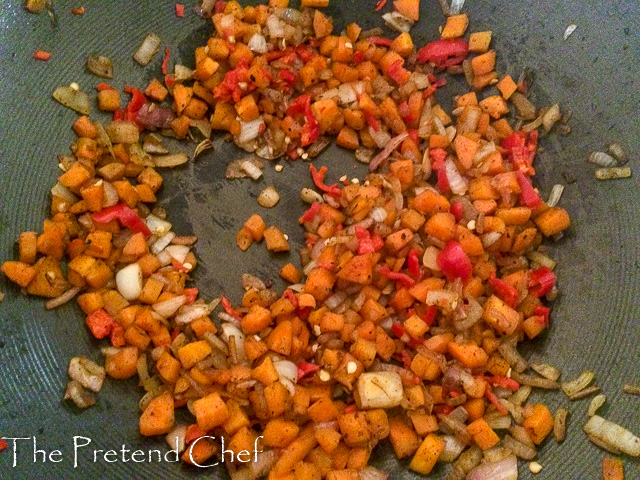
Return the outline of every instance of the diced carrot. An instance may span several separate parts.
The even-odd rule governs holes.
[[[522,424],[532,441],[537,445],[541,443],[553,429],[554,421],[549,409],[544,405],[540,404],[536,404],[532,407],[530,415],[526,416]]]
[[[566,229],[570,226],[570,219],[566,210],[560,207],[551,207],[536,217],[534,221],[541,233],[547,237],[555,235]]]
[[[472,437],[476,443],[482,450],[486,450],[496,445],[501,440],[492,428],[488,424],[484,418],[479,418],[467,426],[467,431]]]
[[[488,360],[488,356],[484,350],[475,343],[471,342],[460,344],[461,343],[450,342],[448,345],[448,353],[461,362],[465,366],[469,368],[474,368],[486,365]]]
[[[501,96],[495,95],[482,100],[479,104],[483,111],[487,113],[492,117],[497,119],[502,115],[509,113],[509,108],[504,100]]]
[[[426,436],[409,464],[409,468],[419,473],[426,475],[430,473],[445,448],[445,441],[440,437],[432,433],[431,433]]]
[[[504,99],[508,100],[511,96],[517,89],[517,84],[515,83],[510,75],[506,75],[495,85],[501,93]]]
[[[167,391],[152,399],[140,417],[140,433],[144,436],[151,436],[165,434],[170,431],[174,424],[174,399],[170,392]]]
[[[491,39],[492,33],[491,31],[485,31],[483,32],[476,32],[470,34],[469,43],[469,51],[476,53],[484,53],[488,51]]]
[[[447,39],[461,37],[464,35],[468,26],[469,22],[467,14],[461,14],[457,15],[452,15],[447,18],[445,26],[441,34],[441,39]]]
[[[394,0],[393,5],[395,10],[416,23],[419,19],[419,8],[420,0]]]
[[[602,462],[602,470],[603,480],[624,480],[624,467],[622,461],[608,456],[604,456]]]

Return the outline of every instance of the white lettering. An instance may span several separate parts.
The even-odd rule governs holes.
[[[73,438],[74,450],[74,469],[77,468],[78,464],[78,449],[81,447],[87,446],[91,443],[91,439],[86,437],[78,436],[74,436]],[[78,441],[79,439],[86,440],[86,443],[82,444],[79,444]]]
[[[206,438],[214,440],[216,438],[212,436],[202,436],[193,441],[189,447],[189,458],[192,464],[200,468],[207,468],[212,466],[216,466],[220,463],[218,462],[211,465],[201,465],[194,460],[193,453],[193,449],[197,443],[201,440]],[[224,438],[222,438],[222,444],[224,450]],[[223,460],[224,462],[224,455]]]
[[[20,440],[29,440],[33,438],[35,439],[35,437],[2,437],[2,440],[9,441],[13,440],[13,462],[12,466],[15,467],[17,466],[17,441]]]
[[[264,437],[262,436],[258,436],[255,441],[254,446],[254,451],[255,457],[254,461],[257,462],[258,460],[258,453],[262,453],[264,451],[262,450],[258,451],[258,441]]]

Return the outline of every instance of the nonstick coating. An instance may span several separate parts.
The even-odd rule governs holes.
[[[577,180],[566,187],[561,203],[571,214],[572,226],[562,240],[551,246],[561,293],[553,306],[550,332],[525,347],[527,356],[539,355],[562,369],[567,380],[590,367],[608,400],[599,413],[640,433],[639,397],[622,394],[623,382],[639,384],[639,233],[640,196],[638,186],[640,59],[640,13],[637,1],[621,0],[543,2],[496,0],[467,0],[464,10],[471,16],[470,31],[494,30],[492,43],[498,52],[498,71],[517,77],[525,66],[536,71],[532,99],[539,107],[558,102],[564,110],[573,110],[570,136],[549,136],[540,140],[544,151],[537,156],[537,183],[545,199],[555,183],[567,184],[561,173],[570,172]],[[193,66],[193,50],[207,39],[212,25],[196,16],[187,1],[185,18],[175,17],[174,1],[85,1],[85,16],[73,16],[70,10],[83,2],[54,2],[59,24],[53,29],[46,14],[29,15],[17,0],[2,2],[0,24],[0,260],[14,259],[19,231],[40,229],[48,208],[49,190],[58,174],[56,154],[66,152],[74,137],[70,127],[77,115],[56,103],[50,96],[55,87],[75,81],[92,94],[99,79],[85,72],[86,55],[94,52],[112,57],[117,77],[110,83],[119,89],[127,85],[144,87],[152,76],[160,75],[161,53],[144,69],[133,62],[131,56],[146,33],[155,32],[171,50],[171,60]],[[26,298],[3,278],[1,288],[7,297],[0,306],[0,437],[36,437],[38,449],[62,451],[61,463],[34,461],[32,441],[19,443],[17,465],[13,468],[11,447],[0,454],[0,478],[164,478],[193,477],[228,478],[222,468],[203,470],[185,468],[173,463],[93,462],[91,450],[166,448],[163,439],[142,439],[138,433],[138,403],[141,393],[134,381],[107,381],[95,407],[81,412],[61,402],[69,358],[81,353],[99,361],[101,343],[92,338],[75,303],[48,313],[40,299]],[[203,154],[196,162],[167,173],[160,197],[179,233],[199,235],[196,251],[200,261],[194,279],[206,299],[224,293],[236,302],[241,298],[240,274],[247,271],[279,283],[277,273],[283,263],[299,260],[297,254],[270,256],[262,245],[241,254],[235,245],[235,232],[250,214],[259,210],[269,224],[278,224],[288,233],[294,248],[302,245],[302,233],[296,220],[304,208],[297,192],[310,181],[306,162],[284,162],[281,174],[268,165],[263,180],[224,180],[226,162],[241,155],[235,148],[217,139],[215,151]],[[563,405],[570,408],[567,439],[561,446],[548,439],[537,458],[544,468],[536,478],[579,479],[600,477],[602,451],[589,443],[581,429],[590,399],[569,402],[562,393],[533,394],[554,410]],[[635,178],[600,183],[593,178],[593,165],[586,163],[589,153],[615,140],[629,153]],[[374,12],[375,0],[332,0],[328,11],[339,27],[356,20],[365,28],[383,25],[379,14]],[[436,38],[444,19],[435,0],[421,0],[421,19],[411,32],[417,45]],[[315,161],[330,167],[330,180],[365,173],[349,154],[333,147]],[[373,464],[391,472],[390,478],[421,478],[396,461],[387,445],[374,450]],[[283,195],[278,207],[267,211],[256,204],[255,197],[266,184],[273,184]],[[73,464],[73,436],[90,437],[92,444],[80,452],[77,469]],[[48,63],[32,59],[35,48],[53,53]],[[638,477],[637,462],[624,460],[629,479]],[[449,467],[438,465],[431,478],[444,478]],[[570,23],[578,27],[566,41],[562,34]],[[521,478],[533,478],[525,463],[521,465]],[[437,94],[443,103],[454,91]]]

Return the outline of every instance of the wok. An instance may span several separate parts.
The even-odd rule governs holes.
[[[639,398],[621,393],[622,384],[640,382],[639,205],[637,154],[640,150],[639,108],[640,14],[638,2],[629,0],[541,2],[500,0],[482,1],[467,0],[464,11],[470,14],[471,31],[493,30],[493,45],[498,51],[498,71],[518,76],[525,66],[536,72],[532,98],[537,106],[558,102],[564,110],[573,110],[571,135],[545,137],[536,163],[537,183],[545,199],[555,183],[567,184],[562,174],[568,171],[577,181],[567,185],[561,203],[571,214],[572,226],[562,240],[551,245],[561,292],[553,306],[550,332],[527,346],[526,355],[538,354],[563,370],[563,379],[570,379],[590,367],[608,400],[601,414],[640,433]],[[127,85],[142,87],[160,71],[161,53],[144,69],[130,59],[144,35],[152,31],[162,36],[162,47],[169,45],[173,60],[193,67],[193,50],[208,37],[212,26],[195,15],[186,1],[186,18],[175,17],[173,0],[85,2],[86,15],[72,15],[70,10],[82,2],[54,2],[58,24],[53,28],[47,15],[29,15],[18,1],[3,2],[0,19],[0,259],[14,259],[18,232],[40,229],[48,208],[49,190],[58,174],[56,154],[66,152],[74,137],[70,127],[77,115],[56,103],[50,96],[55,87],[75,81],[89,92],[100,80],[84,71],[87,54],[96,52],[113,58],[116,75],[111,84],[120,89]],[[92,449],[165,449],[163,440],[139,437],[137,400],[142,396],[134,381],[107,381],[95,407],[81,412],[62,400],[69,358],[80,353],[100,360],[99,342],[92,338],[75,303],[47,312],[41,300],[25,297],[4,279],[1,288],[7,297],[0,306],[0,437],[36,437],[38,450],[61,450],[62,462],[33,460],[33,440],[19,442],[16,467],[10,448],[0,454],[1,478],[168,478],[191,477],[227,478],[223,468],[189,469],[174,463],[93,462]],[[280,225],[290,236],[294,248],[302,245],[303,237],[296,220],[304,207],[298,196],[300,186],[310,184],[306,162],[285,162],[281,174],[268,167],[261,182],[224,180],[226,161],[241,156],[236,148],[217,139],[216,147],[185,167],[166,173],[160,204],[167,207],[178,232],[200,236],[196,249],[200,262],[194,277],[205,299],[224,293],[236,302],[241,299],[240,273],[247,272],[278,282],[278,268],[289,259],[269,255],[264,248],[253,248],[242,254],[234,245],[235,231],[258,208],[254,200],[263,186],[273,183],[283,196],[277,208],[263,212],[266,222]],[[567,440],[561,446],[548,439],[537,459],[544,467],[540,479],[598,478],[604,452],[591,444],[581,430],[589,399],[571,402],[561,393],[535,393],[533,399],[543,400],[553,411],[562,405],[570,408]],[[628,151],[636,178],[598,183],[587,155],[614,140]],[[355,19],[364,29],[383,25],[373,0],[333,0],[327,11],[342,26]],[[420,23],[411,31],[417,46],[435,38],[444,19],[435,0],[422,0]],[[349,154],[333,147],[315,162],[328,165],[332,178],[365,173]],[[381,446],[373,454],[373,464],[391,472],[390,478],[420,478],[394,459],[389,447]],[[89,437],[93,443],[80,452],[76,469],[73,463],[73,436]],[[35,48],[53,53],[48,63],[32,59]],[[624,459],[629,478],[638,476],[637,463]],[[448,466],[437,466],[432,478],[445,478]],[[562,34],[570,23],[578,27],[566,41]],[[525,464],[521,465],[521,478],[533,478]]]

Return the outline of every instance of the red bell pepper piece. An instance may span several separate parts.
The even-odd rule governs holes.
[[[398,60],[391,65],[390,65],[386,73],[391,79],[399,85],[402,85],[408,81],[410,77],[411,73],[403,67],[404,60]]]
[[[101,339],[110,334],[115,323],[114,319],[103,309],[99,309],[87,315],[86,322],[88,326],[95,338]]]
[[[485,396],[501,415],[507,415],[508,412],[504,406],[500,402],[497,396],[493,392],[490,386],[487,384],[485,391]]]
[[[185,273],[189,272],[189,269],[188,269],[181,263],[175,260],[172,260],[172,268],[176,271],[180,272]]]
[[[501,279],[496,278],[495,272],[494,274],[493,272],[489,281],[490,285],[496,295],[502,299],[506,303],[513,308],[517,305],[519,298],[519,294],[517,290],[514,286],[507,282]]]
[[[439,88],[443,86],[447,85],[448,82],[446,78],[443,77],[439,78],[432,74],[428,74],[428,78],[431,85],[432,86],[436,88]]]
[[[411,367],[412,359],[409,353],[406,349],[403,349],[399,351],[399,355],[403,364],[404,368],[408,370]]]
[[[100,91],[114,89],[108,83],[104,82],[102,82],[96,86],[96,90],[100,92]]]
[[[469,50],[467,41],[461,38],[455,39],[444,39],[432,42],[428,44],[418,51],[417,59],[420,63],[424,63],[428,61],[433,63],[439,68],[445,68],[449,66],[460,64],[465,59],[468,54]]]
[[[230,302],[225,296],[221,296],[221,304],[223,307],[226,313],[230,315],[239,320],[242,318],[242,314],[238,311],[232,307]]]
[[[369,113],[365,112],[364,114],[367,124],[371,126],[375,132],[381,131],[380,130],[380,125],[376,118],[372,115]]]
[[[5,450],[8,446],[7,442],[1,438],[0,439],[0,451],[1,451]]]
[[[418,278],[421,272],[420,266],[420,262],[418,256],[418,249],[411,249],[407,257],[407,266],[409,271],[413,277]]]
[[[393,323],[391,327],[391,331],[397,338],[401,338],[404,334],[405,336],[405,330],[403,326],[399,323]]]
[[[297,310],[298,307],[298,300],[293,291],[289,289],[286,289],[283,293],[283,297],[288,299]]]
[[[136,211],[133,210],[123,203],[119,203],[113,206],[105,208],[98,212],[92,215],[92,219],[96,222],[102,224],[107,223],[115,219],[119,221],[121,225],[128,228],[135,233],[143,233],[146,237],[150,237],[151,233],[144,221],[139,216]]]
[[[337,187],[337,183],[330,186],[324,185],[324,178],[328,170],[324,165],[319,171],[310,163],[310,169],[313,180],[316,186],[321,190],[327,193],[332,196],[338,196],[341,194],[341,190]]]
[[[446,158],[447,154],[445,150],[441,148],[430,149],[429,154],[432,161],[432,169],[437,172],[437,185],[439,190],[443,193],[449,192],[450,188],[447,176],[444,162]]]
[[[524,174],[529,176],[536,173],[532,166],[537,148],[538,135],[538,131],[534,130],[528,135],[522,131],[516,131],[504,139],[501,143],[504,152],[511,162],[515,170],[519,170]]]
[[[353,62],[356,64],[359,64],[363,62],[365,58],[364,55],[365,54],[361,51],[356,51],[354,54],[353,58]]]
[[[387,266],[381,266],[378,271],[382,275],[392,280],[397,281],[407,287],[411,287],[415,284],[415,280],[409,276],[405,274],[397,272],[391,271]]]
[[[38,60],[44,61],[48,61],[51,57],[51,53],[46,51],[40,50],[35,50],[33,57],[34,58]]]
[[[320,128],[317,120],[311,108],[311,99],[310,95],[306,94],[298,97],[291,103],[287,111],[287,114],[292,116],[303,115],[305,119],[305,122],[302,128],[300,139],[303,147],[309,145],[319,138],[320,134]]]
[[[541,306],[537,306],[534,310],[534,315],[535,315],[541,319],[540,323],[544,325],[548,325],[549,323],[549,319],[550,309],[547,307]]]
[[[110,335],[110,341],[112,346],[117,348],[122,347],[126,345],[126,340],[124,336],[124,328],[120,325],[114,322]]]
[[[529,283],[529,293],[534,296],[539,297],[543,296],[552,289],[557,278],[555,274],[547,267],[541,267],[535,270],[531,270],[529,273],[530,278]]]
[[[300,58],[305,64],[307,63],[315,57],[315,53],[304,45],[300,44],[295,50],[297,54]]]
[[[214,8],[214,12],[217,13],[223,13],[226,7],[227,3],[226,1],[220,0],[215,4]]]
[[[184,17],[185,15],[185,8],[183,4],[180,4],[176,3],[175,6],[176,12],[176,16],[180,18]]]
[[[299,219],[299,223],[303,223],[312,221],[320,210],[320,203],[317,202],[313,202],[311,206]]]
[[[185,438],[185,444],[189,444],[198,439],[207,435],[208,433],[199,428],[197,424],[193,424],[188,426],[186,431]]]
[[[375,234],[371,236],[368,230],[360,226],[356,226],[355,229],[356,237],[358,241],[358,254],[361,255],[368,253],[374,253],[381,249],[384,245],[384,241],[382,239],[379,235]]]
[[[282,79],[284,81],[289,84],[293,84],[296,81],[297,77],[296,73],[290,70],[286,69],[281,69],[278,75],[278,78]]]
[[[314,374],[316,372],[320,370],[320,366],[318,365],[307,362],[300,362],[297,366],[298,372],[297,376],[299,381],[308,375]]]
[[[451,214],[453,214],[457,222],[461,220],[463,216],[464,212],[464,210],[463,206],[461,202],[453,202],[451,205],[450,210]]]
[[[377,36],[367,37],[366,41],[373,44],[377,46],[389,46],[392,44],[392,40],[385,38],[384,38]]]
[[[530,180],[527,178],[521,170],[516,170],[516,177],[521,190],[520,197],[520,201],[526,206],[530,208],[534,208],[540,206],[543,202],[540,196],[537,192],[533,187]]]
[[[456,241],[453,240],[448,242],[444,248],[439,252],[436,258],[437,264],[448,280],[452,280],[455,278],[461,278],[466,281],[471,276],[472,270],[472,263],[460,244]]]
[[[165,56],[162,62],[162,66],[161,67],[163,75],[167,75],[168,73],[168,65],[170,58],[170,51],[168,47],[166,47],[165,50]]]
[[[377,5],[376,3],[375,11],[377,12],[383,9],[387,2],[387,0],[378,0]]]
[[[164,82],[166,86],[168,89],[172,89],[176,83],[176,80],[175,75],[171,74],[165,75]]]
[[[75,8],[74,8],[71,10],[72,14],[77,15],[82,15],[86,12],[85,11],[84,5],[83,7]]]
[[[255,88],[255,84],[251,82],[248,73],[249,69],[246,60],[241,60],[236,67],[236,68],[227,72],[223,81],[213,89],[214,98],[220,100],[228,102],[232,100],[237,103],[247,91]],[[249,86],[248,90],[243,90],[238,86],[242,82]]]
[[[183,292],[183,293],[187,298],[186,304],[188,305],[193,303],[196,299],[199,293],[198,288],[185,288]]]
[[[423,319],[428,326],[430,327],[434,324],[435,320],[438,310],[437,306],[433,305],[429,306],[428,306],[425,312]]]
[[[492,386],[497,387],[508,389],[514,392],[520,388],[519,382],[505,376],[494,376],[486,378]]]

